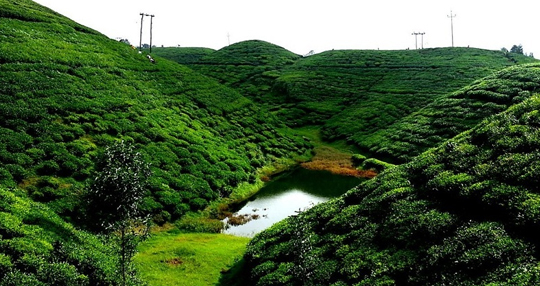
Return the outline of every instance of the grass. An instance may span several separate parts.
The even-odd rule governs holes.
[[[228,272],[231,267],[240,260],[250,239],[242,237],[220,234],[188,233],[177,233],[171,231],[156,233],[139,247],[140,251],[135,258],[135,263],[143,279],[148,282],[150,286],[154,285],[158,286],[179,285],[187,286],[218,285],[223,272]]]

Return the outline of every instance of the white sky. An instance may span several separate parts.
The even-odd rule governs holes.
[[[535,57],[540,58],[540,0],[491,1],[481,0],[331,0],[324,1],[316,0],[183,0],[35,0],[35,1],[112,38],[127,38],[133,45],[139,46],[140,13],[154,14],[153,23],[153,45],[160,46],[204,47],[219,49],[230,43],[255,39],[264,40],[278,45],[298,54],[305,54],[312,50],[319,52],[332,49],[415,49],[415,38],[411,32],[424,32],[424,48],[451,46],[450,10],[454,13],[454,46],[466,46],[496,50],[505,47],[509,49],[515,44],[522,44],[525,54],[534,53]],[[149,43],[150,17],[144,17],[143,43]],[[418,35],[418,48],[422,38]]]

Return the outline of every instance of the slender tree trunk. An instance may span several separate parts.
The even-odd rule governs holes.
[[[126,249],[125,240],[125,227],[121,227],[121,268],[122,276],[123,286],[126,286],[126,252],[125,247]]]

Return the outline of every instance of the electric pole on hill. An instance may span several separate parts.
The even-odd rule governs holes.
[[[153,21],[153,17],[155,17],[155,15],[146,15],[151,17],[150,28],[150,49],[149,51],[151,54],[152,50],[152,33]]]
[[[142,51],[142,40],[143,24],[143,20],[145,15],[144,13],[140,13],[141,17],[141,21],[140,36],[140,41],[139,50]]]
[[[417,35],[421,35],[421,49],[423,49],[423,35],[426,33],[424,32],[414,32],[411,34],[415,36],[415,48],[418,49],[417,42]]]
[[[144,16],[148,16],[151,17],[150,28],[150,54],[152,51],[152,41],[153,17],[155,17],[155,15],[146,14],[144,13],[140,13],[141,17],[141,22],[140,35],[140,39],[139,50],[142,51],[142,40],[143,28],[143,24]]]
[[[451,31],[452,43],[452,47],[454,47],[454,42],[453,27],[453,18],[454,18],[458,15],[453,14],[451,10],[451,14],[446,16],[451,19]]]

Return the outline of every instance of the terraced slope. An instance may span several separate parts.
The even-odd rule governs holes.
[[[540,96],[536,93],[529,98],[496,115],[483,120],[479,125],[414,158],[408,163],[397,166],[364,183],[340,198],[313,208],[287,220],[256,236],[249,245],[246,257],[253,285],[537,285],[540,281],[540,266],[538,221],[540,212],[538,180],[540,176],[540,112]],[[517,79],[519,72],[511,68],[498,74],[499,81],[487,80],[502,100],[512,100],[513,89],[505,90],[507,74]],[[520,76],[526,78],[530,69],[523,68]]]
[[[152,55],[162,57],[185,65],[195,63],[201,60],[202,58],[215,52],[215,50],[208,48],[188,48],[166,47],[152,47]]]
[[[405,162],[424,151],[473,127],[483,119],[505,110],[512,105],[521,102],[540,90],[540,64],[527,64],[505,69],[452,93],[441,97],[414,113],[399,120],[395,124],[366,136],[359,135],[353,135],[351,140],[357,142],[360,147],[377,157],[388,158],[398,162]]]
[[[256,40],[252,40],[233,44],[217,51],[202,58],[197,62],[189,64],[190,67],[204,74],[212,77],[218,79],[220,83],[234,88],[244,95],[259,103],[264,103],[269,100],[274,100],[266,95],[273,89],[275,79],[280,75],[280,71],[285,67],[290,66],[300,59],[301,57],[281,47],[264,41]]]
[[[281,135],[275,128],[281,126],[278,120],[261,111],[249,100],[238,93],[183,66],[161,59],[154,64],[129,46],[109,39],[99,34],[30,1],[2,0],[0,14],[0,156],[0,185],[23,188],[35,200],[48,203],[52,208],[64,215],[74,215],[78,197],[92,173],[96,156],[104,146],[121,139],[133,142],[147,160],[151,163],[154,175],[149,179],[151,187],[146,206],[160,219],[167,220],[177,218],[188,211],[204,208],[211,200],[229,195],[238,183],[257,180],[256,169],[271,162],[278,157],[293,157],[306,151],[309,145],[300,138]]]

